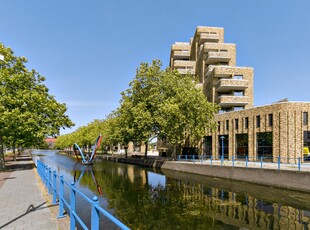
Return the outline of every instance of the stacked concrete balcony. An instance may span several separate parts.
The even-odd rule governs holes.
[[[245,108],[249,108],[253,106],[253,69],[248,67],[236,67],[236,45],[234,44],[224,43],[224,29],[217,27],[206,27],[198,26],[192,39],[191,38],[189,43],[176,43],[172,45],[170,60],[170,67],[177,70],[183,74],[189,74],[196,75],[199,80],[199,86],[203,91],[208,101],[214,103],[218,103],[223,111],[239,110]]]

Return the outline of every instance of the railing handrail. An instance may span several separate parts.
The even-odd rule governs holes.
[[[62,175],[58,175],[54,169],[52,178],[51,168],[49,167],[41,161],[37,159],[37,169],[40,176],[47,189],[49,194],[53,194],[53,204],[57,204],[56,197],[58,197],[59,209],[59,213],[58,218],[64,217],[64,205],[69,209],[70,217],[70,229],[75,229],[77,220],[83,229],[88,229],[83,221],[76,212],[75,208],[76,206],[76,194],[80,195],[91,207],[91,230],[99,229],[99,215],[100,213],[108,218],[112,222],[116,225],[121,229],[127,230],[129,228],[116,218],[101,207],[99,205],[98,197],[96,196],[91,199],[75,187],[75,183],[73,181],[71,184],[64,180]],[[70,188],[70,201],[67,201],[64,196],[64,185]],[[59,187],[57,190],[57,178],[59,182]]]
[[[183,161],[195,163],[200,161],[203,165],[206,162],[210,162],[211,166],[215,161],[218,165],[219,161],[221,166],[225,164],[229,166],[235,167],[239,167],[241,166],[235,166],[235,162],[245,162],[245,167],[249,167],[249,165],[256,167],[265,168],[269,168],[265,165],[273,165],[273,169],[276,165],[278,170],[284,170],[283,166],[287,166],[292,169],[296,166],[296,170],[301,171],[302,166],[305,168],[309,169],[310,163],[310,158],[305,161],[305,157],[292,157],[270,156],[260,156],[250,157],[246,155],[245,156],[241,156],[237,154],[230,156],[229,157],[227,153],[223,155],[218,155],[215,157],[211,155],[178,155],[177,158],[178,161]],[[265,161],[267,160],[273,160],[271,161]],[[295,166],[291,168],[290,166]],[[230,157],[230,159],[227,158]]]

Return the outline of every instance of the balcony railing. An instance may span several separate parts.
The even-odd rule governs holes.
[[[228,79],[222,79],[217,83],[216,87],[215,87],[217,92],[233,90],[243,90],[249,87],[249,83],[248,80],[244,80]]]
[[[213,34],[201,33],[199,37],[199,44],[202,44],[206,42],[217,42],[221,39],[220,38],[219,34]]]
[[[176,68],[179,72],[181,74],[195,74],[195,69],[186,68],[188,69],[184,68],[186,69],[182,68],[178,69],[180,68]]]
[[[223,52],[219,51],[221,52],[209,51],[211,52],[208,52],[206,60],[206,64],[215,64],[219,62],[221,62],[228,63],[231,59],[231,54],[230,56],[229,52]]]
[[[173,51],[173,56],[175,59],[182,58],[189,58],[190,56],[190,52],[188,51]]]
[[[244,106],[248,104],[249,102],[249,97],[245,96],[240,96],[226,95],[222,95],[217,98],[216,103],[217,103],[222,107],[239,106]]]

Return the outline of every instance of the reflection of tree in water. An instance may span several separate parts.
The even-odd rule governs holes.
[[[242,227],[250,229],[307,229],[309,226],[309,217],[305,216],[302,211],[288,206],[282,206],[275,203],[263,201],[249,196],[206,186],[196,183],[167,178],[165,188],[161,185],[155,186],[149,186],[148,180],[147,171],[137,167],[107,162],[105,162],[99,170],[95,172],[98,182],[102,186],[103,192],[103,196],[108,200],[110,209],[114,209],[114,214],[124,223],[132,229],[238,229]],[[84,175],[81,182],[87,184],[93,190],[97,190],[89,174],[86,178]]]

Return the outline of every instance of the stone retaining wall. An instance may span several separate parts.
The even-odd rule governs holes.
[[[283,170],[265,169],[249,168],[245,168],[226,166],[223,167],[219,166],[203,165],[184,163],[170,161],[166,161],[162,166],[163,169],[167,169],[185,172],[198,174],[207,176],[216,177],[233,180],[241,181],[258,184],[267,185],[275,187],[290,189],[299,191],[303,191],[310,192],[310,172],[289,171]]]

